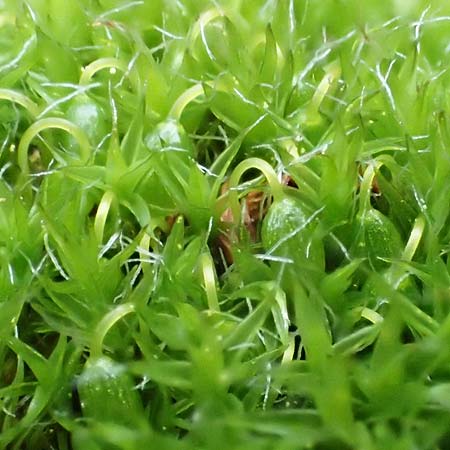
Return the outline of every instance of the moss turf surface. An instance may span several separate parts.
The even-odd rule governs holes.
[[[450,9],[449,1],[301,0],[0,0],[0,449],[245,450],[347,449],[364,450],[442,450],[450,448]]]

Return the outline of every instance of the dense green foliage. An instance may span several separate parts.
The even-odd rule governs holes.
[[[0,449],[56,449],[267,450],[271,449],[440,450],[449,448],[450,436],[450,46],[450,3],[445,0],[0,0],[0,423]]]

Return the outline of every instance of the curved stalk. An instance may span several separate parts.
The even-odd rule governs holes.
[[[16,91],[8,89],[0,89],[0,100],[7,100],[11,102],[16,103],[20,105],[26,109],[32,117],[36,117],[39,113],[39,109],[37,105],[25,95]]]
[[[61,118],[44,118],[33,123],[24,133],[20,141],[18,148],[18,162],[23,174],[28,176],[29,172],[28,159],[28,149],[31,142],[36,135],[47,129],[54,128],[61,129],[71,134],[77,141],[80,147],[80,154],[82,162],[84,163],[88,161],[90,157],[90,145],[88,137],[83,130],[71,122]]]
[[[203,253],[201,256],[201,263],[203,274],[204,282],[204,286],[206,293],[207,298],[208,306],[211,311],[220,311],[220,308],[217,295],[216,280],[214,266],[211,255],[208,253]]]
[[[91,80],[95,74],[101,70],[106,69],[117,69],[123,72],[127,72],[127,65],[125,62],[113,57],[105,57],[94,61],[85,67],[84,67],[79,83],[81,85],[87,85]]]
[[[279,181],[275,172],[271,165],[264,160],[259,158],[248,158],[237,165],[230,176],[229,193],[228,192],[232,212],[234,220],[238,223],[240,222],[240,208],[237,189],[241,177],[247,170],[254,169],[258,169],[264,176],[267,180],[271,189],[275,201],[281,199],[283,196],[283,190],[282,185]]]
[[[136,72],[131,71],[131,62],[128,66],[126,62],[110,56],[106,58],[101,58],[92,62],[84,68],[82,74],[78,83],[82,86],[88,85],[91,81],[95,74],[100,71],[105,69],[109,69],[112,73],[116,70],[120,70],[129,80],[134,91],[139,92],[140,87],[139,78]]]
[[[106,221],[112,202],[114,198],[114,193],[111,191],[106,191],[103,196],[99,204],[95,218],[94,223],[94,232],[98,242],[101,244],[103,240],[104,229]]]
[[[106,335],[109,331],[114,325],[116,323],[125,316],[135,311],[135,306],[131,303],[125,303],[118,306],[113,310],[106,314],[98,324],[94,332],[91,345],[91,357],[100,357],[102,354],[102,348],[104,339]]]
[[[367,211],[370,206],[370,199],[372,188],[373,181],[377,171],[378,171],[382,164],[379,162],[374,162],[367,167],[364,173],[362,181],[360,187],[359,208],[359,212],[363,215],[365,211]]]
[[[174,103],[169,113],[169,118],[176,119],[174,120],[179,120],[184,109],[190,102],[204,93],[203,86],[200,84],[196,84],[183,92],[177,99]]]

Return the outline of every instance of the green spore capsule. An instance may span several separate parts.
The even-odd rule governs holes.
[[[261,237],[264,249],[274,255],[293,259],[297,263],[301,265],[314,265],[322,270],[324,266],[324,254],[323,245],[314,237],[315,225],[311,215],[299,200],[289,196],[285,197],[275,200],[264,219],[261,231]]]
[[[143,416],[143,407],[138,393],[135,388],[133,381],[127,372],[125,366],[114,361],[110,358],[102,356],[98,358],[88,360],[83,371],[78,380],[77,385],[83,416],[89,419],[113,423],[125,426],[134,426]]]
[[[270,164],[259,158],[249,158],[237,165],[230,178],[230,199],[234,218],[240,218],[240,209],[237,198],[236,188],[243,173],[250,169],[256,169],[263,173],[269,184],[273,197],[273,201],[262,223],[261,238],[264,249],[267,253],[268,259],[273,258],[282,262],[284,257],[286,263],[293,264],[300,270],[307,269],[308,275],[313,273],[322,276],[325,264],[323,242],[317,237],[315,218],[320,211],[312,212],[291,192],[280,183],[276,174]]]
[[[355,249],[353,253],[356,257],[367,258],[372,268],[378,271],[387,268],[390,264],[389,260],[396,258],[400,258],[402,252],[403,246],[402,240],[398,231],[389,218],[376,209],[370,208],[362,214],[357,216],[356,221],[357,230],[356,235]]]
[[[108,132],[108,122],[105,113],[98,103],[85,94],[77,97],[71,102],[68,109],[67,108],[66,116],[69,120],[81,128],[87,135],[91,143],[97,145],[105,136]],[[73,147],[75,144],[75,140],[69,136],[68,140],[69,148]]]

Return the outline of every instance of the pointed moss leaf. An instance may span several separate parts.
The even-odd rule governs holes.
[[[325,300],[331,305],[335,304],[340,300],[341,300],[344,293],[350,286],[353,280],[353,275],[360,265],[362,261],[361,259],[355,259],[344,266],[337,269],[333,272],[325,276],[321,283],[320,290]]]
[[[249,343],[259,330],[269,313],[271,301],[267,300],[262,302],[244,319],[237,326],[224,340],[223,344],[225,349],[230,349],[243,343]]]
[[[181,254],[184,247],[184,217],[180,215],[176,219],[169,236],[166,242],[163,255],[165,264],[169,270],[170,270],[177,261]]]
[[[269,23],[266,28],[265,39],[265,49],[264,58],[261,66],[260,73],[260,79],[261,83],[274,84],[275,80],[274,77],[276,72],[277,62],[277,46],[273,32],[271,27]]]
[[[138,194],[134,194],[128,195],[122,201],[124,205],[130,210],[137,220],[141,227],[144,227],[150,224],[151,218],[150,212],[147,204],[143,198]]]
[[[43,380],[47,377],[47,373],[48,367],[47,360],[39,353],[34,349],[19,339],[15,337],[8,337],[7,344],[16,354],[20,355],[33,372],[38,380]]]
[[[168,314],[156,313],[150,313],[146,315],[146,319],[152,332],[164,343],[174,350],[186,350],[189,345],[189,336],[183,322],[178,318]]]
[[[142,99],[137,106],[136,104],[136,110],[133,118],[127,132],[122,140],[120,145],[124,158],[128,165],[146,156],[143,152],[144,149],[143,142],[144,118],[143,105]]]
[[[155,358],[154,360],[149,360],[141,362],[132,363],[129,368],[134,374],[139,375],[146,376],[156,383],[165,386],[167,386],[184,390],[188,390],[192,388],[192,384],[191,380],[192,374],[192,366],[190,362],[186,361],[179,361],[173,360],[165,361],[161,361]]]

